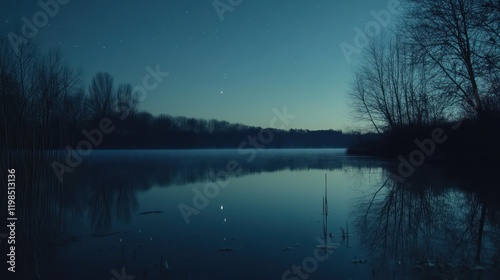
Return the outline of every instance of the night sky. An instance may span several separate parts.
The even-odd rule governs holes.
[[[156,88],[148,92],[144,101],[138,107],[155,115],[164,113],[169,115],[202,118],[213,118],[257,126],[268,126],[273,116],[273,108],[281,109],[286,106],[288,113],[296,115],[287,128],[322,129],[347,129],[356,128],[349,116],[347,93],[357,55],[352,55],[353,61],[349,64],[339,46],[343,42],[354,45],[355,27],[363,28],[373,17],[369,11],[387,10],[388,0],[361,0],[339,1],[313,0],[246,0],[219,16],[211,0],[181,0],[163,1],[153,0],[91,1],[72,0],[59,6],[59,10],[53,17],[49,16],[47,24],[39,29],[34,39],[46,50],[53,47],[61,47],[70,66],[82,69],[85,86],[97,71],[107,71],[115,77],[115,84],[127,82],[135,86],[142,85],[142,78],[148,74],[146,67],[156,68],[158,64],[161,71],[171,73]],[[43,9],[34,1],[3,1],[0,5],[0,19],[5,33],[23,25],[21,18],[25,17],[32,22],[34,14]],[[222,4],[238,3],[238,0],[220,0]]]

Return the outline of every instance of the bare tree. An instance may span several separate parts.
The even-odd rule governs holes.
[[[374,38],[367,48],[361,64],[355,71],[354,80],[349,95],[353,108],[358,119],[371,123],[376,131],[382,134],[387,131],[409,126],[422,126],[431,125],[440,121],[444,115],[447,102],[437,95],[433,84],[434,74],[426,63],[418,60],[412,47],[397,39],[384,37]]]
[[[7,147],[15,143],[16,146],[28,145],[28,139],[32,139],[33,130],[22,130],[28,121],[37,111],[33,109],[32,102],[33,104],[35,89],[35,69],[37,57],[37,46],[31,42],[21,45],[18,52],[14,52],[6,35],[2,34],[0,38],[0,105],[2,113],[3,125],[2,133],[4,136],[1,141]]]
[[[62,51],[58,49],[51,51],[46,55],[41,58],[37,64],[36,71],[36,87],[37,91],[36,98],[36,103],[39,109],[39,119],[41,122],[43,130],[48,132],[50,128],[51,119],[57,116],[60,121],[64,113],[63,110],[63,106],[67,97],[75,91],[80,82],[80,74],[69,67],[63,59]]]
[[[80,87],[75,90],[74,94],[67,96],[64,102],[64,112],[63,119],[69,122],[72,126],[76,128],[82,124],[87,120],[90,115],[89,100],[88,96],[86,94],[84,89]]]
[[[10,121],[10,117],[13,113],[13,107],[18,107],[15,105],[6,106],[9,104],[17,103],[14,92],[16,92],[17,84],[15,80],[12,72],[14,63],[12,53],[6,36],[0,36],[0,90],[1,100],[2,126],[3,128],[1,132],[3,141],[8,141],[7,135],[12,135],[11,130],[12,124]],[[8,146],[7,142],[5,146]]]
[[[448,94],[456,98],[463,103],[466,110],[474,112],[477,116],[481,116],[486,111],[484,102],[491,87],[491,75],[493,71],[497,74],[499,63],[499,15],[498,2],[491,0],[406,0],[407,15],[404,21],[405,32],[413,45],[436,67],[440,70],[442,87],[448,89]]]
[[[478,29],[482,31],[487,43],[484,44],[486,48],[484,52],[482,69],[486,73],[487,82],[489,86],[484,101],[485,110],[491,112],[495,112],[500,116],[500,1],[496,0],[485,0],[481,7],[482,9],[481,13],[482,17],[478,20],[476,25]]]
[[[113,77],[109,73],[103,72],[98,72],[93,78],[89,87],[90,103],[91,107],[94,117],[99,118],[103,118],[110,115],[113,111],[113,107],[116,100],[116,96],[113,87]]]
[[[15,111],[17,118],[22,119],[28,114],[27,110],[32,100],[34,90],[35,70],[35,63],[37,59],[37,47],[32,43],[27,43],[20,46],[18,52],[14,52],[10,45],[8,38],[4,35],[0,35],[0,59],[1,93],[3,98],[9,99],[9,108]]]
[[[136,113],[137,109],[138,99],[137,94],[133,90],[132,85],[128,84],[122,84],[118,86],[117,91],[117,102],[114,110],[118,113],[120,118],[124,119]]]

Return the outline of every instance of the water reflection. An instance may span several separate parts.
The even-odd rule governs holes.
[[[463,190],[462,188],[470,189],[469,185],[464,184],[464,178],[471,178],[470,172],[449,178],[438,176],[434,170],[422,169],[418,175],[404,183],[395,181],[386,173],[386,178],[379,188],[374,188],[358,199],[354,206],[357,228],[363,245],[369,248],[374,265],[373,274],[381,279],[399,279],[406,275],[415,275],[419,277],[433,277],[433,279],[479,279],[487,276],[497,279],[500,262],[498,240],[500,232],[498,220],[499,209],[497,205],[484,200],[479,194]],[[492,184],[494,178],[490,173],[489,176],[477,177],[473,185],[479,186],[483,183]]]
[[[376,166],[376,163],[356,158],[348,158],[343,156],[343,150],[334,150],[328,153],[320,150],[299,150],[292,152],[266,151],[251,161],[247,161],[245,157],[234,151],[134,151],[130,152],[116,151],[107,151],[95,152],[76,173],[70,175],[71,184],[65,187],[72,190],[77,189],[87,191],[88,215],[95,231],[107,231],[112,225],[113,216],[120,222],[128,222],[139,205],[136,196],[138,191],[147,191],[154,186],[167,187],[174,185],[182,185],[199,182],[213,181],[217,172],[225,170],[228,162],[236,159],[242,169],[239,176],[265,172],[307,170],[313,169],[336,170],[344,168],[368,168]]]
[[[232,150],[221,151],[95,151],[72,173],[66,175],[62,184],[58,182],[50,166],[57,154],[11,155],[9,161],[2,159],[6,166],[19,166],[17,173],[24,178],[19,185],[17,203],[23,226],[16,231],[19,242],[19,267],[23,267],[20,274],[27,279],[42,279],[48,276],[65,275],[53,261],[59,251],[78,243],[84,248],[88,240],[127,236],[119,245],[101,244],[99,253],[111,251],[115,267],[105,267],[82,273],[81,279],[94,279],[97,275],[110,279],[109,269],[116,268],[118,272],[122,266],[132,262],[147,268],[153,263],[159,270],[166,261],[163,255],[158,256],[148,264],[139,262],[140,256],[146,257],[147,244],[125,227],[138,216],[154,219],[155,215],[167,215],[157,209],[140,212],[140,194],[148,193],[154,188],[166,188],[215,180],[212,175],[225,169],[228,161],[236,160],[242,168],[239,177],[288,171],[294,173],[320,170],[339,175],[347,186],[359,186],[352,207],[354,217],[341,217],[332,225],[341,225],[339,239],[349,251],[349,240],[360,239],[368,255],[357,257],[354,253],[344,257],[349,263],[356,261],[372,266],[370,274],[377,279],[398,279],[409,276],[416,278],[433,276],[442,279],[455,277],[495,279],[500,263],[500,213],[494,193],[479,193],[470,191],[474,186],[495,184],[494,171],[475,174],[470,170],[445,176],[447,172],[421,169],[404,184],[391,180],[389,174],[395,167],[391,164],[361,157],[346,157],[343,150],[317,150],[263,151],[252,161]],[[335,202],[329,206],[327,198],[337,199],[341,194],[338,186],[333,184],[324,192],[323,209],[323,235],[326,247],[332,233],[328,226],[329,210],[338,209]],[[227,218],[232,222],[239,212],[225,213],[225,202],[218,205],[218,213],[224,212],[224,216],[218,218],[225,227]],[[197,237],[197,246],[206,246],[207,240]],[[187,257],[186,251],[179,250],[179,258]],[[0,247],[5,253],[7,243],[1,242]],[[281,176],[284,186],[291,179]],[[0,218],[5,221],[7,211],[2,211]],[[288,267],[293,260],[283,260]],[[157,228],[163,236],[166,230]],[[349,233],[349,225],[356,226]],[[302,227],[312,225],[298,223]],[[2,188],[2,198],[6,194]],[[228,201],[228,210],[232,202]]]

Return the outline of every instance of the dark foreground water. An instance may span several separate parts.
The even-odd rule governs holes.
[[[18,212],[16,276],[20,279],[128,279],[372,279],[500,279],[500,212],[497,207],[497,198],[489,192],[470,192],[475,188],[498,188],[498,171],[485,169],[439,170],[434,166],[420,168],[404,182],[394,181],[389,175],[397,170],[397,164],[364,157],[348,157],[343,150],[265,150],[243,153],[233,150],[169,151],[95,151],[70,173],[66,173],[61,184],[56,178],[50,164],[43,161],[17,168],[18,188],[17,196]],[[4,261],[7,250],[5,241],[0,244]],[[11,272],[4,279],[16,279]],[[325,192],[325,174],[328,188]]]

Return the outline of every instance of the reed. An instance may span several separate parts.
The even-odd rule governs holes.
[[[323,198],[323,234],[325,238],[325,242],[326,242],[328,233],[328,205],[327,186],[327,174],[325,174],[325,187],[324,192],[325,190],[325,195]]]

